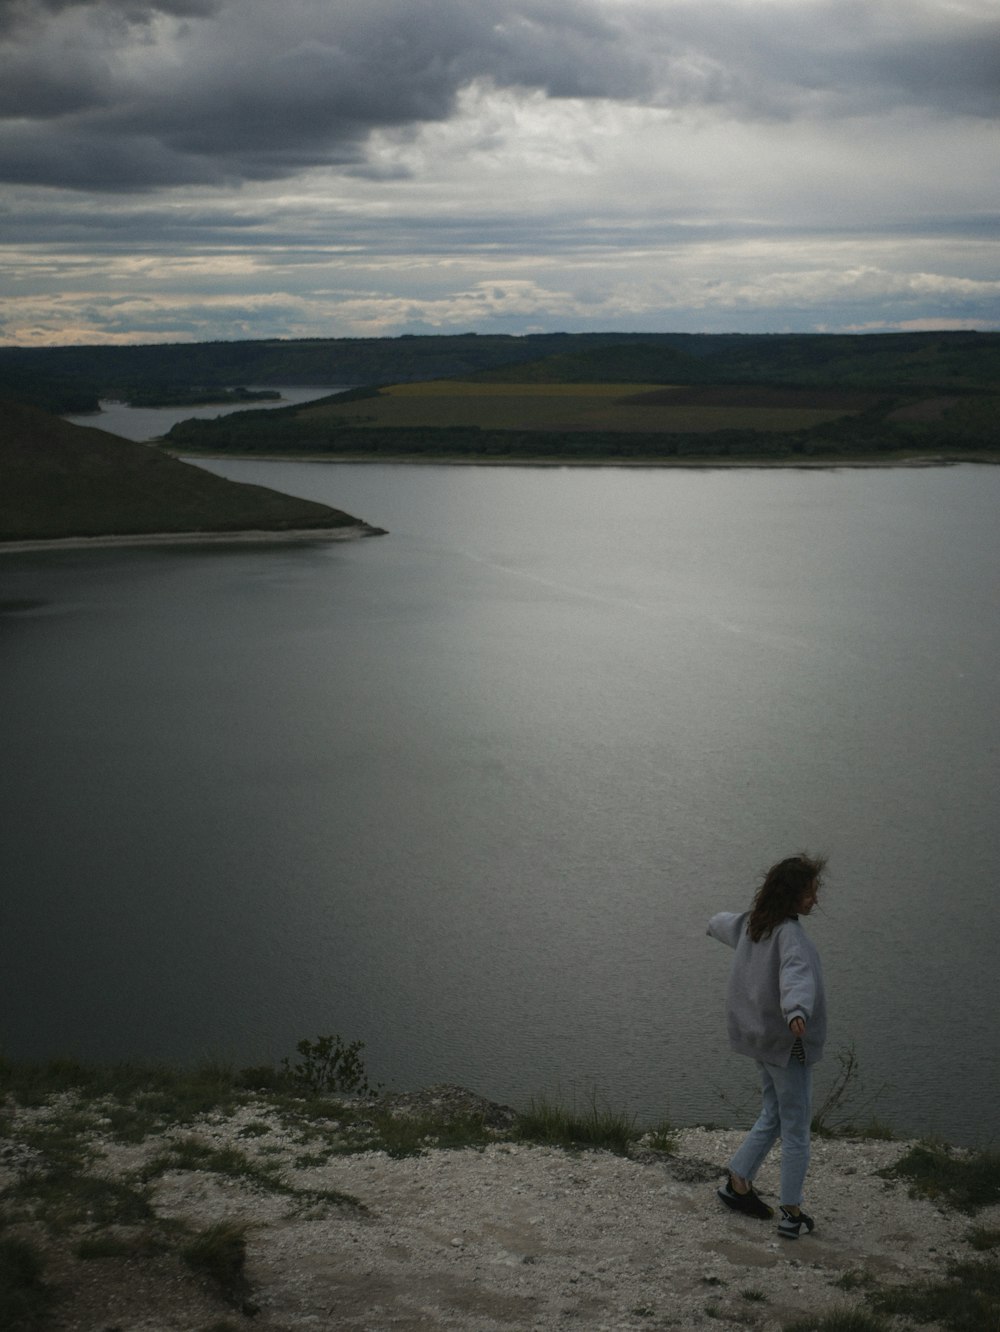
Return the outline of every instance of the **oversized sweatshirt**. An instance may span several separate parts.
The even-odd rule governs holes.
[[[727,991],[727,1023],[730,1046],[734,1051],[766,1063],[787,1067],[795,1038],[788,1025],[799,1016],[807,1025],[802,1042],[807,1065],[820,1061],[826,1037],[826,1005],[822,969],[818,952],[797,918],[787,919],[775,928],[770,936],[753,943],[746,929],[750,913],[721,912],[711,918],[706,933],[736,950]]]

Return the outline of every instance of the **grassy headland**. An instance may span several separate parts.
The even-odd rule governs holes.
[[[0,465],[5,479],[0,498],[0,543],[109,536],[134,537],[150,534],[213,534],[255,531],[274,533],[309,531],[318,534],[355,529],[369,534],[376,531],[347,514],[321,504],[287,496],[258,486],[235,483],[168,456],[155,449],[90,428],[72,425],[37,409],[17,403],[0,403]]]

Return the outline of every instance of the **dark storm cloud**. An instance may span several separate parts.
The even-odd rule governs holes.
[[[317,165],[365,169],[365,142],[372,129],[404,128],[451,116],[459,90],[476,81],[541,90],[552,98],[612,98],[683,110],[696,107],[756,119],[824,118],[918,106],[935,114],[987,116],[997,112],[1000,29],[996,7],[968,5],[961,10],[928,0],[901,9],[893,0],[844,0],[762,5],[741,0],[636,0],[629,4],[587,0],[318,0],[148,0],[11,0],[0,12],[0,115],[3,119],[0,178],[23,183],[109,191],[280,178]]]
[[[147,23],[157,12],[181,17],[204,16],[219,8],[221,0],[5,0],[0,9],[0,35],[12,30],[36,26],[48,16],[74,10],[102,11],[110,17]]]

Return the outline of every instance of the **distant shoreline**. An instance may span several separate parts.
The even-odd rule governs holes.
[[[490,467],[677,469],[718,470],[753,469],[808,470],[872,469],[948,467],[966,464],[1000,465],[1000,452],[964,455],[910,455],[893,457],[767,458],[698,457],[632,458],[561,458],[557,457],[491,458],[466,455],[372,454],[229,452],[195,452],[162,448],[163,452],[195,464],[200,460],[227,461],[294,462],[436,466],[446,465]]]
[[[0,541],[0,553],[29,553],[37,551],[145,547],[149,548],[179,546],[306,543],[316,541],[343,541],[384,534],[382,530],[359,523],[334,528],[292,529],[284,531],[250,529],[230,532],[171,532],[62,537]]]

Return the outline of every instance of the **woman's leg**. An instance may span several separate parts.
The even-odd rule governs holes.
[[[778,1094],[772,1074],[775,1070],[759,1061],[757,1065],[760,1072],[763,1104],[760,1115],[729,1163],[730,1173],[751,1182],[779,1135],[781,1123]]]
[[[793,1059],[786,1068],[770,1067],[769,1072],[776,1092],[780,1119],[781,1153],[781,1183],[780,1200],[783,1206],[798,1210],[802,1201],[804,1183],[810,1159],[810,1138],[812,1071],[810,1066],[801,1064]]]

